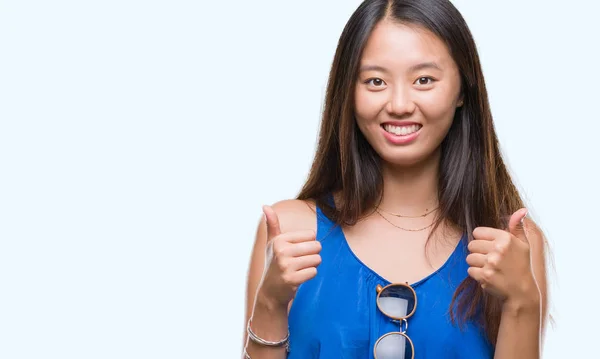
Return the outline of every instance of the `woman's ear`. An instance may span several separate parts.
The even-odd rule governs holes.
[[[464,103],[463,99],[463,95],[462,92],[458,99],[457,103],[457,107],[461,107]]]

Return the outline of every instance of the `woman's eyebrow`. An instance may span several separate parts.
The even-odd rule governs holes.
[[[376,65],[364,65],[360,67],[360,72],[373,71],[377,71],[385,73],[389,73],[389,72],[386,68]]]
[[[443,71],[441,67],[437,63],[433,62],[425,62],[421,63],[411,66],[408,70],[409,72],[413,72],[422,70],[427,69],[432,69],[436,70]],[[387,69],[381,66],[375,65],[364,65],[360,67],[360,72],[373,71],[377,71],[385,73],[390,73]]]
[[[432,69],[440,71],[443,71],[441,67],[437,63],[433,62],[423,62],[425,63],[420,63],[412,66],[409,68],[409,72],[413,72],[426,69]]]

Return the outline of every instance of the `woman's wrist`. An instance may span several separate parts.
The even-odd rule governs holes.
[[[256,297],[255,304],[255,311],[258,306],[259,309],[270,313],[276,315],[283,313],[287,316],[287,307],[288,303],[282,303],[274,298],[259,290]]]
[[[536,285],[534,288],[520,296],[511,298],[507,298],[504,302],[502,312],[514,316],[520,316],[525,315],[529,316],[534,315],[541,316],[541,295]]]
[[[265,295],[259,291],[256,298],[250,324],[253,332],[258,336],[266,340],[272,341],[276,341],[280,340],[286,336],[288,332],[287,306],[283,305],[277,301]]]

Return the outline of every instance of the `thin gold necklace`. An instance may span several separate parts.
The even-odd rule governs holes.
[[[439,207],[439,206],[429,211],[426,210],[425,214],[416,216],[410,216],[402,215],[400,214],[387,211],[384,210],[379,207],[377,207],[377,210],[393,216],[405,218],[418,218],[425,217],[430,214],[437,210]]]
[[[401,227],[393,223],[389,220],[382,214],[378,208],[376,208],[376,212],[385,220],[393,226],[402,230],[414,232],[422,231],[431,227],[434,225],[434,222],[425,227],[417,229],[412,229]]]

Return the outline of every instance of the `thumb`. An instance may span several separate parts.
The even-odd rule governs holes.
[[[270,241],[276,236],[281,233],[279,221],[278,217],[276,213],[272,207],[264,205],[262,209],[264,214],[267,228],[267,240]]]
[[[528,211],[525,207],[515,212],[511,217],[509,221],[509,232],[518,238],[526,242],[528,241],[526,235],[524,227],[524,220],[527,215]]]

